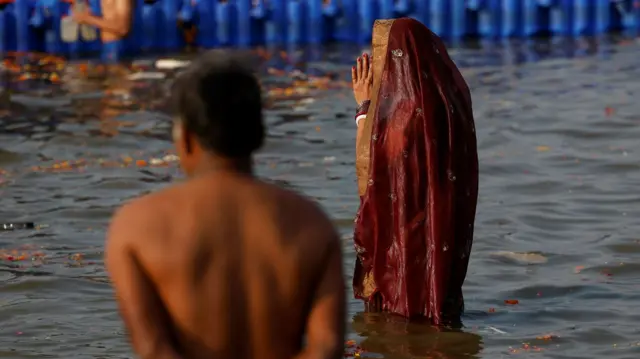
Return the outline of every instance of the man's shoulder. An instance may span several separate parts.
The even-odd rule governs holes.
[[[283,187],[278,185],[264,182],[265,184],[275,195],[276,204],[280,204],[289,209],[298,212],[304,211],[305,214],[316,216],[326,217],[325,213],[317,202],[303,194]]]
[[[287,218],[291,218],[291,223],[311,232],[323,236],[332,234],[335,230],[333,223],[327,213],[317,201],[293,190],[287,189],[274,184],[267,184],[273,188],[274,193],[278,193],[274,197],[275,201],[274,204],[279,212]]]
[[[166,200],[175,190],[173,186],[168,188],[133,198],[127,201],[117,210],[116,214],[126,212],[129,214],[135,214],[139,217],[145,217],[149,216],[153,217],[153,212],[160,210],[159,204]]]
[[[137,197],[128,201],[119,207],[115,212],[111,220],[110,231],[123,231],[148,233],[155,228],[164,223],[163,218],[168,206],[177,202],[171,199],[176,199],[176,185],[165,189]]]

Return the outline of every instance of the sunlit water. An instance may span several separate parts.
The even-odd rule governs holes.
[[[639,313],[636,309],[640,299],[640,166],[637,159],[640,148],[640,67],[637,62],[640,46],[633,44],[610,46],[577,43],[573,48],[555,47],[551,53],[543,48],[452,50],[473,91],[481,170],[480,194],[473,253],[464,290],[467,310],[464,332],[438,332],[427,327],[361,314],[361,303],[349,299],[349,336],[367,351],[361,355],[391,358],[499,358],[514,354],[550,358],[637,358],[640,353]],[[46,227],[31,231],[0,232],[0,256],[13,259],[0,261],[0,358],[132,358],[104,270],[102,252],[105,229],[112,211],[125,200],[166,186],[180,174],[170,155],[169,117],[161,112],[168,81],[132,81],[112,79],[105,85],[74,83],[67,74],[61,86],[28,87],[10,108],[3,104],[0,123],[0,222],[33,221]],[[259,175],[317,199],[335,220],[343,235],[348,287],[355,255],[351,243],[352,220],[358,205],[354,169],[354,103],[346,82],[350,64],[342,60],[356,56],[358,51],[341,52],[307,65],[305,73],[336,72],[342,80],[313,80],[313,86],[301,84],[287,91],[292,76],[265,73],[264,80],[274,99],[268,111],[269,139],[257,162]]]

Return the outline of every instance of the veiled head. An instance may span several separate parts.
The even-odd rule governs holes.
[[[371,154],[372,129],[380,116],[384,116],[386,121],[400,121],[412,116],[405,112],[410,108],[425,110],[427,106],[445,102],[444,97],[449,95],[442,92],[443,87],[459,92],[462,102],[469,103],[469,111],[471,101],[468,88],[458,69],[449,56],[442,40],[419,21],[411,18],[376,20],[373,27],[372,52],[373,86],[369,111],[364,124],[364,130],[356,149],[356,169],[360,196],[364,195],[369,181],[369,165]],[[423,97],[427,88],[433,91],[427,91],[429,98]]]

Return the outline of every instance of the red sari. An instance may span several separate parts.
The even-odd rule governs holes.
[[[358,254],[353,282],[355,296],[368,302],[375,298],[382,306],[376,310],[388,311],[408,318],[421,317],[436,325],[458,322],[464,306],[461,288],[465,278],[472,244],[478,189],[478,162],[475,129],[469,88],[450,57],[442,41],[424,25],[413,19],[403,18],[394,20],[379,20],[375,22],[372,41],[374,81],[371,103],[357,147],[356,167],[361,203],[355,222],[354,243]]]

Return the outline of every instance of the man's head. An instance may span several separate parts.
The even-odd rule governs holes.
[[[193,62],[175,81],[172,88],[173,107],[176,115],[173,132],[174,140],[183,169],[187,175],[192,175],[203,162],[209,159],[228,161],[247,161],[255,151],[262,146],[265,135],[265,128],[263,123],[261,89],[259,82],[251,70],[242,59],[223,51],[213,50],[202,55]]]

